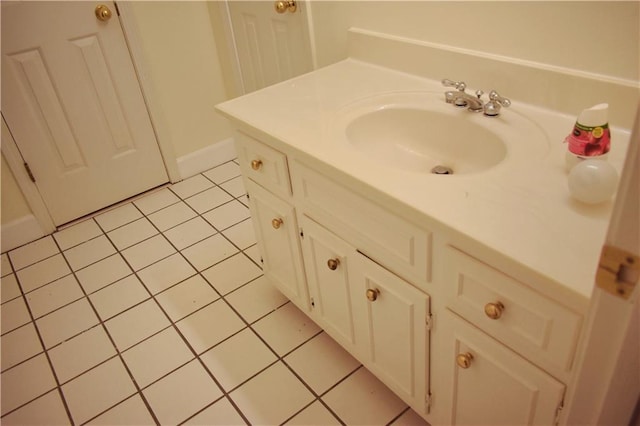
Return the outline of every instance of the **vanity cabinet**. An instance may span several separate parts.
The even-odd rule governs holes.
[[[534,286],[511,277],[478,256],[470,255],[459,235],[444,228],[436,230],[428,217],[410,220],[393,211],[390,206],[363,195],[359,186],[342,184],[326,169],[282,146],[280,150],[237,131],[236,146],[250,201],[250,208],[266,275],[273,284],[410,406],[432,424],[478,424],[531,425],[554,424],[557,420],[571,372],[582,325],[582,316],[537,291]]]
[[[564,385],[456,315],[446,311],[441,331],[446,341],[446,350],[438,356],[444,356],[448,360],[446,375],[451,380],[448,409],[448,425],[552,425],[557,423],[557,415],[564,393]]]

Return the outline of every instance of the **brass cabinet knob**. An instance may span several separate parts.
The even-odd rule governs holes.
[[[380,290],[378,289],[368,289],[366,292],[366,296],[368,300],[372,302],[376,301],[380,293]]]
[[[504,306],[501,302],[497,302],[487,303],[484,308],[484,311],[487,316],[491,319],[495,320],[500,318],[504,310]]]
[[[464,369],[465,369],[469,368],[474,357],[471,353],[467,352],[468,353],[462,353],[457,355],[456,358],[456,362],[458,366]]]
[[[273,228],[275,229],[279,229],[283,223],[283,219],[279,218],[273,218],[271,222]]]
[[[330,259],[327,261],[327,265],[330,270],[336,270],[340,263],[340,260],[337,258],[333,258],[335,259]]]
[[[295,13],[297,9],[297,5],[295,1],[291,0],[279,0],[274,3],[274,6],[277,13],[282,14],[286,12]]]
[[[110,20],[112,16],[112,12],[111,11],[106,5],[100,4],[95,9],[95,14],[98,20],[102,21],[106,21]]]
[[[252,162],[251,160],[251,165],[252,169],[257,171],[258,170],[262,167],[263,164],[261,160],[253,160]]]

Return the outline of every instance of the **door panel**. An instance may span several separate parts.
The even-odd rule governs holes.
[[[97,2],[2,2],[2,112],[21,152],[36,177],[36,184],[57,226],[169,181],[113,2],[104,2],[113,12],[112,18],[107,22],[98,21],[94,13]]]
[[[303,1],[297,1],[297,12],[276,13],[273,1],[229,1],[228,4],[245,94],[310,71],[312,70],[311,51],[305,13],[305,5]]]

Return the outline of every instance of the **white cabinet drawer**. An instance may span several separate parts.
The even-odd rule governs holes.
[[[286,155],[240,132],[235,132],[235,142],[241,169],[244,176],[248,177],[274,193],[283,197],[288,197],[292,194]]]
[[[557,374],[563,374],[571,369],[582,320],[580,315],[530,289],[528,286],[477,260],[448,245],[446,252],[444,265],[447,276],[445,283],[447,306],[472,323],[531,360]]]
[[[347,189],[342,185],[328,179],[314,170],[294,161],[291,165],[295,198],[302,202],[307,213],[356,246],[368,256],[400,275],[430,282],[431,233],[411,223],[404,220],[382,207]]]

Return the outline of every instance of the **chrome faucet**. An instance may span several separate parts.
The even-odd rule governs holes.
[[[458,90],[444,92],[446,103],[450,103],[458,107],[467,107],[469,111],[478,112],[483,111],[486,116],[498,116],[502,107],[508,107],[512,104],[510,100],[501,96],[493,89],[489,95],[489,101],[484,105],[481,96],[485,93],[480,90],[475,91],[475,96],[469,94],[465,92],[466,88],[466,84],[462,81],[458,82],[444,78],[441,83],[446,87],[453,87]]]
[[[480,90],[476,91],[475,97],[465,92],[466,88],[466,84],[462,81],[458,82],[443,78],[442,83],[445,87],[454,87],[458,91],[449,91],[445,92],[445,99],[447,103],[451,103],[459,107],[468,107],[469,111],[478,112],[483,111],[484,107],[482,100],[480,98],[484,92]]]

